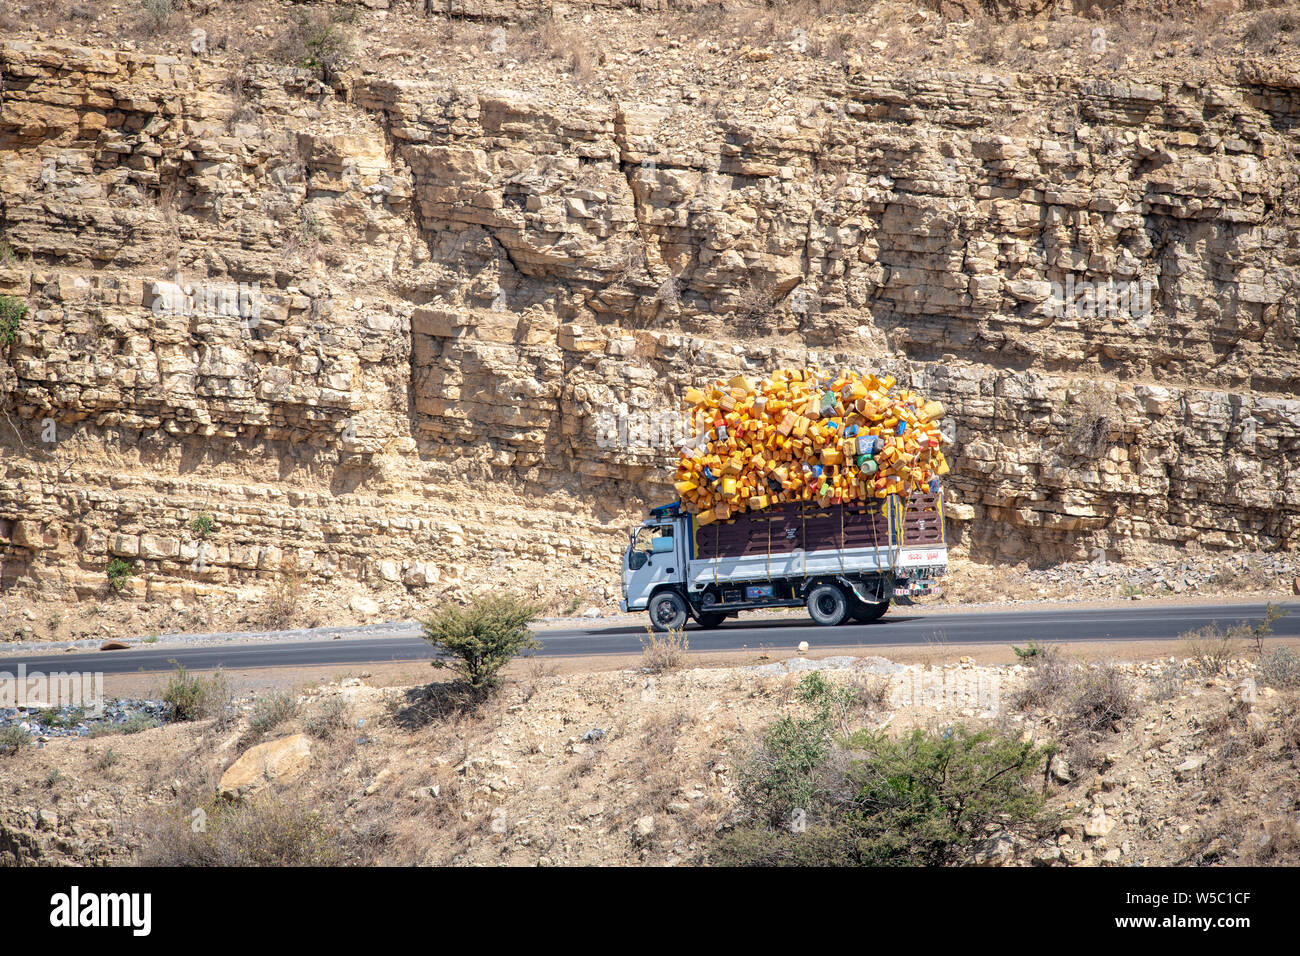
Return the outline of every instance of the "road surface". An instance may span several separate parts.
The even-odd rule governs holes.
[[[1176,606],[1033,610],[928,614],[921,608],[893,607],[884,619],[870,624],[826,628],[813,625],[805,618],[753,620],[735,619],[712,631],[689,626],[690,650],[714,652],[764,648],[789,649],[806,640],[815,648],[842,647],[869,653],[899,645],[1060,643],[1139,640],[1176,640],[1189,631],[1209,625],[1262,620],[1264,604],[1235,604],[1223,606]],[[21,663],[29,672],[86,671],[116,674],[170,670],[174,660],[192,670],[345,665],[423,660],[433,657],[432,649],[419,637],[416,625],[395,625],[388,629],[367,627],[367,636],[341,639],[263,640],[253,643],[135,644],[128,650],[23,655],[0,658],[0,672],[14,673]],[[540,656],[577,656],[639,653],[646,628],[641,624],[539,630]],[[1274,637],[1300,637],[1300,602],[1282,605],[1290,613],[1274,624]]]

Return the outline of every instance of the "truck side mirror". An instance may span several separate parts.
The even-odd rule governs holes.
[[[639,551],[633,550],[629,556],[629,569],[635,571],[645,566],[648,559],[647,553],[643,551]]]

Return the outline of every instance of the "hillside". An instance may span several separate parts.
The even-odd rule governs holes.
[[[485,3],[310,3],[157,0],[108,8],[6,1],[0,9],[0,292],[28,308],[0,357],[0,590],[48,599],[103,595],[112,558],[132,563],[125,596],[161,607],[203,596],[244,608],[290,588],[344,614],[373,618],[374,594],[420,603],[510,581],[557,601],[611,606],[625,530],[647,506],[667,499],[673,416],[685,384],[804,360],[887,371],[944,403],[955,446],[947,509],[957,556],[980,568],[1104,560],[1140,565],[1295,549],[1300,537],[1300,270],[1297,142],[1300,119],[1300,20],[1282,4],[1069,5],[1042,2],[735,6]]]

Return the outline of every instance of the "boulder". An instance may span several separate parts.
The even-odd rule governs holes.
[[[223,773],[218,788],[222,797],[228,800],[238,800],[258,792],[272,783],[286,782],[300,776],[311,764],[311,742],[305,734],[299,733],[291,736],[257,745],[247,751]]]
[[[1083,828],[1085,835],[1094,838],[1104,837],[1113,829],[1114,823],[1107,816],[1103,808],[1099,806],[1094,806]]]

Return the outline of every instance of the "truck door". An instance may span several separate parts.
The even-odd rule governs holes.
[[[643,525],[634,535],[625,556],[626,605],[629,611],[645,609],[653,592],[660,584],[680,580],[685,571],[681,558],[685,543],[677,540],[674,522]]]

